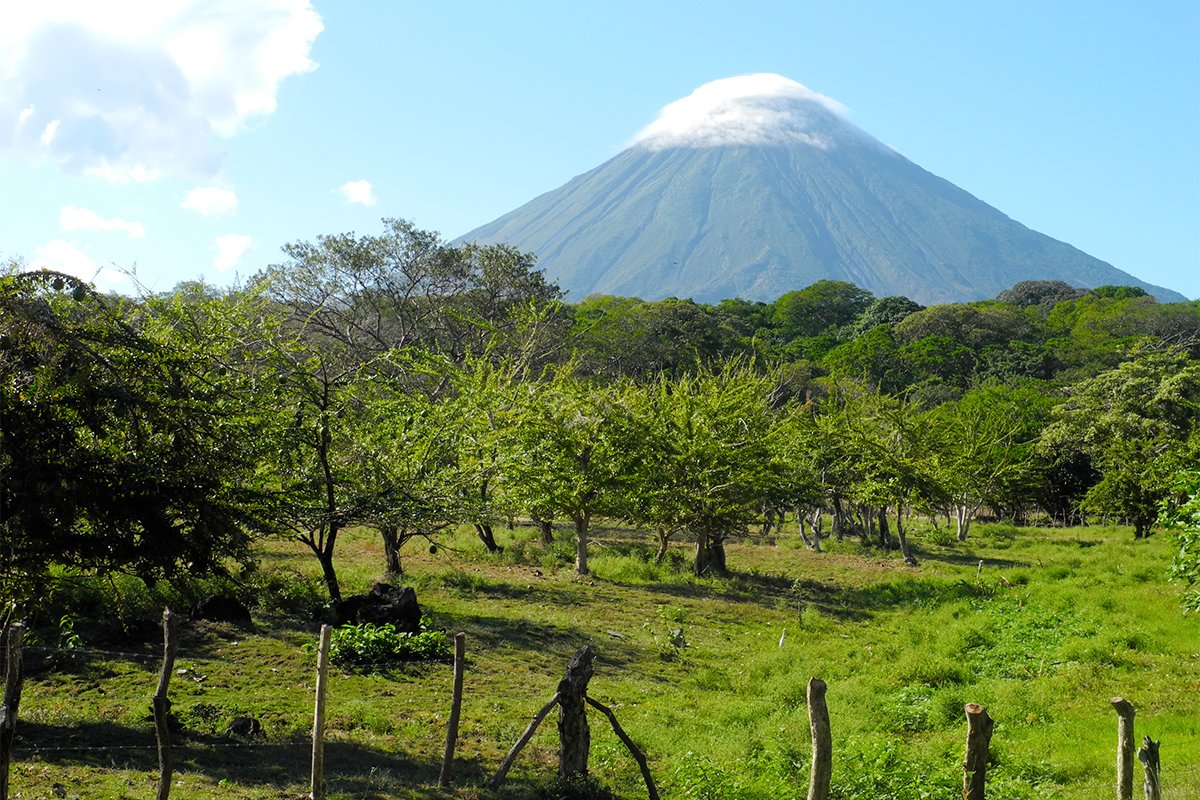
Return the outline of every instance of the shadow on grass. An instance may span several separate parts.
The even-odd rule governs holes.
[[[572,655],[583,645],[592,645],[605,668],[632,668],[645,658],[645,653],[627,642],[612,639],[598,640],[594,634],[575,627],[532,622],[524,619],[509,619],[495,616],[473,615],[463,620],[462,630],[467,633],[469,642],[477,642],[480,650],[514,650],[529,653],[540,653],[552,660],[560,661],[563,670]]]
[[[178,732],[173,742],[172,753],[176,773],[199,773],[216,782],[224,780],[237,785],[274,787],[282,790],[308,784],[311,773],[311,742],[307,740],[244,742],[224,737]],[[13,752],[14,762],[33,761],[43,765],[121,769],[157,773],[158,761],[154,731],[104,722],[59,726],[36,723],[19,724]],[[327,785],[332,792],[347,793],[356,798],[394,797],[396,790],[436,786],[441,768],[440,761],[372,748],[344,741],[327,741],[324,759]],[[461,786],[480,786],[495,768],[473,759],[456,759],[453,768],[454,783]]]

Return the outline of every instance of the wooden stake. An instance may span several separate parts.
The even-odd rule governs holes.
[[[1134,726],[1135,710],[1131,703],[1121,697],[1115,697],[1110,702],[1118,716],[1117,787],[1117,800],[1133,800],[1133,764],[1135,748],[1134,737]]]
[[[5,680],[3,704],[0,708],[0,800],[9,800],[8,783],[12,744],[14,737],[23,680],[22,665],[22,651],[25,628],[24,623],[13,623],[8,629],[5,651]]]
[[[454,670],[452,705],[447,731],[447,736],[443,763],[439,779],[439,786],[447,789],[450,785],[451,765],[456,747],[462,700],[466,634],[461,632],[455,635]]]
[[[510,750],[498,769],[497,773],[488,784],[488,788],[492,791],[496,791],[504,781],[508,772],[517,756],[532,737],[541,723],[554,707],[559,703],[560,695],[556,693],[551,699],[535,716],[522,735]]]
[[[168,800],[173,776],[173,758],[171,749],[168,688],[175,661],[175,620],[172,610],[165,608],[162,617],[164,649],[162,665],[156,690],[152,700],[152,708],[156,734],[159,763],[159,774],[157,796],[158,800]]]
[[[321,626],[318,654],[316,689],[312,747],[311,794],[312,800],[322,800],[325,796],[324,765],[324,738],[325,702],[331,629],[328,624]]]
[[[825,698],[827,687],[825,682],[817,678],[812,678],[809,682],[807,690],[807,700],[812,742],[812,756],[810,786],[807,800],[828,800],[831,777],[832,749],[830,722]]]
[[[987,713],[984,707],[970,702],[964,708],[968,722],[968,729],[965,760],[963,765],[964,771],[963,796],[965,800],[984,800],[985,795],[986,768],[989,749],[994,723]]]
[[[1146,800],[1161,800],[1159,748],[1160,743],[1153,740],[1148,736],[1144,736],[1142,746],[1138,752],[1138,757],[1143,765],[1145,774],[1144,791]]]
[[[644,754],[636,745],[619,724],[613,711],[608,707],[589,697],[585,697],[586,702],[601,712],[608,718],[614,732],[625,745],[638,764],[647,788],[649,800],[659,800],[659,795],[648,766],[647,760]]]

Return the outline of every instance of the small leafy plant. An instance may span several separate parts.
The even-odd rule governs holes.
[[[344,625],[332,631],[330,646],[330,658],[333,663],[343,666],[379,666],[391,663],[410,661],[434,661],[447,659],[450,655],[450,647],[445,631],[429,629],[427,621],[423,619],[420,633],[414,634],[397,631],[393,624],[376,625],[369,623]]]

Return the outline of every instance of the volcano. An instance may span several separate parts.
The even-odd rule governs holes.
[[[732,297],[768,301],[822,279],[846,280],[879,296],[902,295],[924,304],[985,300],[1023,280],[1061,280],[1078,287],[1137,285],[1163,301],[1183,301],[1184,296],[1142,281],[1063,242],[1027,228],[953,184],[926,171],[851,123],[840,103],[779,75],[759,74],[714,81],[666,107],[622,152],[594,169],[461,237],[458,241],[503,242],[534,253],[541,268],[575,300],[597,293],[655,299],[673,296],[709,303]]]

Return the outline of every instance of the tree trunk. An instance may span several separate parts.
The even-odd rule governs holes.
[[[531,518],[539,530],[541,543],[544,547],[548,547],[553,544],[553,524],[551,520],[543,519],[535,515]]]
[[[897,505],[896,510],[896,524],[897,536],[904,561],[907,565],[914,567],[918,566],[918,561],[912,554],[909,547],[903,525],[903,505]]]
[[[728,574],[723,538],[705,532],[697,533],[697,547],[696,551],[694,575],[701,576],[710,574],[724,576]]]
[[[667,528],[661,527],[657,529],[658,547],[655,558],[655,565],[660,567],[663,563],[667,554],[670,540],[673,535],[673,531]]]
[[[331,601],[340,601],[342,597],[333,559],[334,545],[338,531],[337,527],[331,526],[323,546],[319,547],[311,543],[310,544],[321,566],[323,580],[326,586]]]
[[[400,539],[398,526],[386,525],[379,528],[379,532],[383,543],[386,567],[384,575],[388,578],[395,578],[403,575],[403,571],[400,553]]]
[[[588,561],[588,535],[590,520],[590,513],[586,511],[574,517],[576,536],[576,574],[582,576],[589,574]]]
[[[576,653],[569,663],[565,674],[558,687],[560,749],[559,777],[567,779],[587,776],[590,745],[590,732],[586,717],[585,700],[588,684],[593,674],[593,652],[590,646],[585,646]]]
[[[879,543],[881,548],[885,550],[889,550],[891,545],[891,540],[887,514],[887,506],[879,508],[878,517]]]
[[[843,503],[840,497],[834,495],[833,499],[833,512],[832,531],[839,543],[845,539],[846,527],[845,511]]]
[[[499,554],[504,549],[495,542],[493,530],[490,522],[485,521],[473,523],[478,536],[485,546],[490,554]]]

